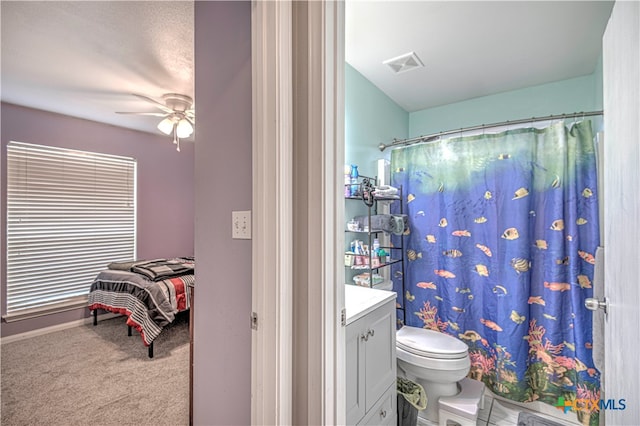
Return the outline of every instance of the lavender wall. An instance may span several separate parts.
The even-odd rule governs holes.
[[[249,322],[251,307],[251,240],[231,240],[231,212],[235,210],[250,210],[252,206],[252,167],[251,144],[252,133],[251,64],[251,5],[249,1],[195,2],[195,84],[198,114],[198,125],[196,131],[196,256],[198,263],[196,274],[197,284],[194,303],[194,425],[250,425],[251,377],[251,331]]]
[[[181,147],[182,151],[178,153],[168,137],[146,133],[9,104],[1,103],[2,182],[1,197],[2,230],[6,230],[6,144],[12,140],[137,158],[138,172],[137,247],[138,258],[149,258],[194,255],[194,142],[184,142]],[[1,323],[1,336],[6,336],[88,317],[86,308],[53,315],[10,323]],[[2,294],[6,291],[6,270],[3,256],[1,260]],[[6,236],[2,232],[2,252],[6,254]],[[5,312],[4,302],[1,311]]]

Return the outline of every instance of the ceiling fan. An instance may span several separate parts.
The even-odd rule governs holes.
[[[192,98],[186,95],[172,93],[162,94],[162,102],[146,96],[138,94],[131,94],[141,99],[151,103],[162,112],[116,112],[120,114],[143,115],[165,117],[160,122],[157,127],[161,132],[167,135],[173,135],[173,142],[176,146],[177,151],[180,151],[180,139],[188,137],[193,133],[195,121],[195,112]]]

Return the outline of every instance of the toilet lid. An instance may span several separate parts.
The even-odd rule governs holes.
[[[416,355],[434,358],[449,359],[464,358],[468,353],[468,347],[465,343],[458,339],[449,335],[435,331],[407,326],[405,326],[396,332],[396,343],[399,348]]]

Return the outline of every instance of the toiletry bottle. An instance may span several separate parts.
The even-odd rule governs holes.
[[[351,183],[351,196],[358,196],[359,194],[359,190],[358,179],[359,175],[357,165],[351,165],[350,179]]]
[[[351,188],[350,183],[351,185],[351,166],[347,165],[345,165],[344,172],[344,181],[345,191],[344,196],[348,198],[352,195]]]

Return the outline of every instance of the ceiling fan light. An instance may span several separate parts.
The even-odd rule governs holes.
[[[170,117],[166,117],[168,118],[164,118],[158,125],[157,128],[163,133],[169,136],[172,132],[174,127],[174,122]]]
[[[190,122],[186,119],[183,118],[178,122],[176,130],[178,138],[186,138],[190,136],[193,132],[193,127]]]

